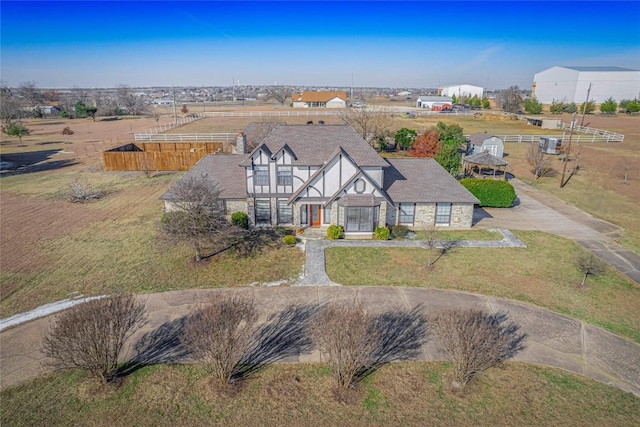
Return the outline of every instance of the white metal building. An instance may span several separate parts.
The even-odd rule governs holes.
[[[574,102],[578,105],[585,102],[590,83],[592,88],[589,94],[589,100],[600,103],[611,97],[618,102],[624,99],[632,99],[640,97],[640,71],[621,67],[577,67],[555,66],[535,74],[531,92],[541,103],[548,104],[555,102]]]
[[[483,96],[484,89],[481,87],[465,84],[458,85],[446,86],[438,88],[438,95],[443,96],[447,96],[451,97],[455,95],[457,97],[465,96],[472,97],[476,95],[480,98],[484,97]]]
[[[453,103],[453,99],[449,97],[441,96],[419,96],[416,101],[416,108],[424,108],[433,111],[441,111],[443,108],[452,109]]]

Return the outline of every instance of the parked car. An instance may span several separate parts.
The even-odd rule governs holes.
[[[416,116],[416,114],[412,112],[409,112],[405,113],[405,115],[407,118],[415,118]]]

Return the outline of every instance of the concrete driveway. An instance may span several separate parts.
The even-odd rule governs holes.
[[[620,228],[610,223],[592,216],[568,204],[553,196],[544,193],[523,183],[516,178],[509,181],[514,187],[518,196],[517,205],[509,209],[487,208],[475,210],[473,228],[502,228],[516,230],[537,230],[562,236],[573,240],[599,257],[640,285],[640,256],[633,252],[617,244],[614,240],[620,236],[621,232]]]

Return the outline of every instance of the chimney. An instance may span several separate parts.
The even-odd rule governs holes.
[[[246,152],[247,147],[246,136],[243,132],[241,132],[237,135],[236,140],[235,154],[245,154]]]

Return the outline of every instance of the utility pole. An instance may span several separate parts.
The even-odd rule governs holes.
[[[174,120],[174,125],[177,125],[177,117],[176,102],[175,93],[175,89],[172,85],[173,104]]]
[[[566,185],[565,178],[567,164],[569,160],[569,156],[571,151],[571,147],[573,132],[575,124],[576,117],[576,113],[573,113],[572,119],[570,127],[570,132],[569,141],[567,147],[565,151],[565,156],[563,160],[563,170],[561,179],[560,184],[560,188],[562,188]]]
[[[588,105],[590,92],[592,85],[592,83],[591,82],[588,88],[587,95],[587,97],[584,106],[582,115],[581,124],[581,128],[584,124],[584,120],[586,111]]]
[[[235,78],[236,77],[232,76],[232,101],[234,101],[236,100],[235,95]]]

